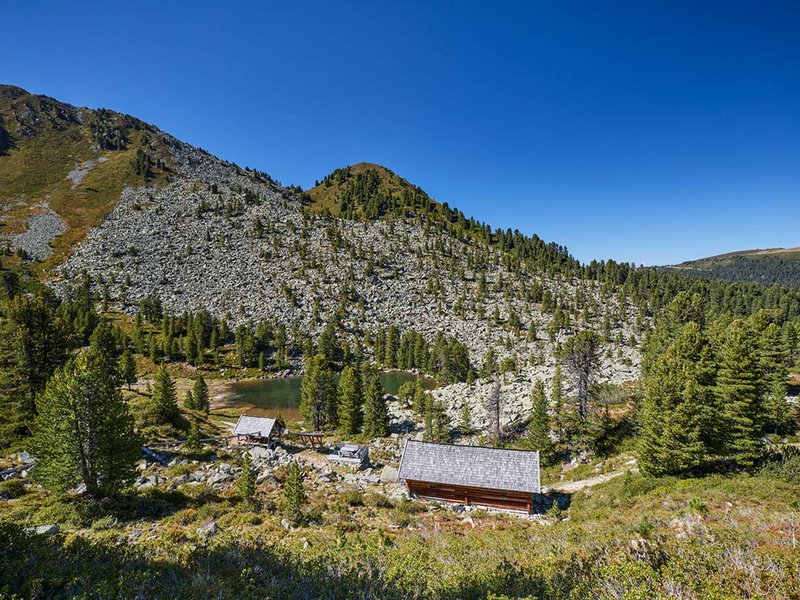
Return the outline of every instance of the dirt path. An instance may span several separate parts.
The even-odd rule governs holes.
[[[571,494],[586,488],[595,486],[604,483],[624,474],[626,471],[617,471],[599,475],[586,479],[561,483],[557,483],[551,486],[551,490]]]

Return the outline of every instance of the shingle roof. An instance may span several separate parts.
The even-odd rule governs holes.
[[[539,452],[501,449],[475,446],[465,446],[428,443],[408,439],[404,448],[399,470],[398,479],[402,481],[409,480],[522,492],[540,493]]]
[[[275,422],[275,418],[241,415],[234,429],[234,435],[257,435],[266,438],[271,435]]]

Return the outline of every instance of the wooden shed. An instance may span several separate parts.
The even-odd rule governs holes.
[[[406,440],[397,478],[406,484],[407,490],[418,497],[470,505],[471,504],[530,512],[534,504],[534,496],[541,493],[539,461],[539,452],[481,447],[430,443],[412,440]]]
[[[273,435],[280,433],[280,426],[274,418],[245,415],[241,415],[232,433],[236,436],[244,437],[248,442],[269,443]]]

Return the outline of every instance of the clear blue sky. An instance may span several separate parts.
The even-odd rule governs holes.
[[[800,245],[800,4],[796,0],[739,2],[732,0],[460,2],[303,2],[171,1],[102,2],[32,0],[6,3],[0,23],[0,79],[74,104],[126,111],[239,165],[257,167],[283,182],[309,186],[335,168],[361,161],[382,163],[468,215],[563,243],[580,259],[609,258],[660,265],[741,248]]]

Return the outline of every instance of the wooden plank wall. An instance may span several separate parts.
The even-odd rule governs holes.
[[[409,480],[406,483],[408,491],[420,497],[464,504],[472,504],[488,506],[510,510],[531,511],[533,506],[533,497],[530,493],[453,485]]]

